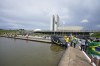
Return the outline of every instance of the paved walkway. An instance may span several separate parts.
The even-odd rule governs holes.
[[[68,47],[70,48],[66,49],[65,53],[62,58],[58,66],[92,66],[89,61],[86,57],[82,52],[83,51],[79,51],[81,50],[77,47],[76,48],[70,47]]]

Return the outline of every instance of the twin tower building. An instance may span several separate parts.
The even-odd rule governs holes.
[[[58,30],[59,22],[59,16],[58,15],[54,15],[52,16],[51,27],[51,31],[57,31]]]

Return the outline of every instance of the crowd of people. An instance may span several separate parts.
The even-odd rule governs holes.
[[[78,43],[81,49],[80,50],[85,52],[89,54],[90,54],[91,58],[90,56],[91,60],[91,64],[95,63],[94,62],[94,58],[96,58],[96,66],[99,66],[100,54],[100,39],[97,38],[95,39],[86,38],[84,37],[80,39],[81,38],[77,38],[71,35],[72,36],[66,37],[68,36],[64,36],[65,40],[67,44],[68,45],[72,47],[76,48],[76,46]]]

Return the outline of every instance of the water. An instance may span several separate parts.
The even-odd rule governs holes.
[[[15,39],[16,40],[9,38],[0,37],[0,66],[57,66],[61,58],[61,57],[65,50],[66,49],[59,46],[46,43],[42,43],[30,41]]]

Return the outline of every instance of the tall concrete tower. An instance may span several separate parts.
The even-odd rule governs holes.
[[[53,28],[55,28],[55,24],[54,26],[55,22],[55,16],[53,15],[51,20],[51,24],[50,29],[52,31],[56,30]]]
[[[59,22],[59,16],[57,14],[55,17],[55,29],[53,30],[57,31],[58,30]]]
[[[57,14],[56,16],[54,15],[52,16],[51,27],[51,31],[57,31],[59,24],[59,16]]]

